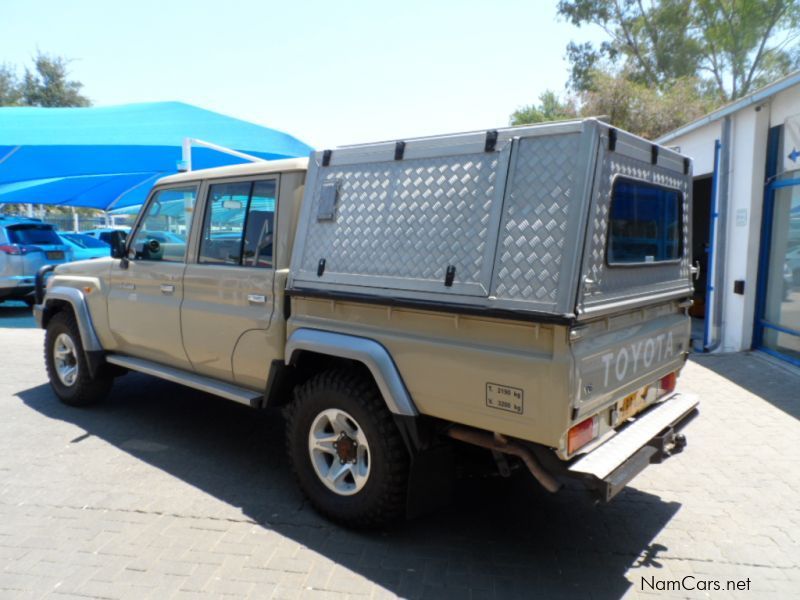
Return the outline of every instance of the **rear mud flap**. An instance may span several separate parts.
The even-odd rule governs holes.
[[[445,445],[440,445],[418,452],[413,456],[410,467],[406,514],[407,519],[412,519],[429,514],[444,506],[448,505],[452,500],[455,480],[455,463],[452,448]]]

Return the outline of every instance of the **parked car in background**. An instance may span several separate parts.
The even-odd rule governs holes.
[[[109,244],[113,233],[120,230],[126,237],[129,231],[129,228],[117,227],[119,228],[100,228],[82,232],[83,235],[86,235],[102,241]]]
[[[110,246],[106,242],[91,236],[78,232],[58,232],[61,239],[73,250],[73,261],[101,258],[110,256]]]
[[[59,264],[73,260],[72,250],[59,236],[52,225],[46,224],[36,219],[0,216],[0,302],[7,300],[22,300],[31,305],[33,304],[34,278],[39,268],[46,264]]]
[[[153,239],[162,244],[167,244],[171,243],[176,244],[186,244],[186,239],[179,234],[167,231],[143,231],[142,235],[149,239]]]

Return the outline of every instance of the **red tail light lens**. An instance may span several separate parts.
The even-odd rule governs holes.
[[[677,376],[675,372],[672,372],[665,376],[660,380],[659,387],[661,391],[665,394],[670,393],[675,390],[677,381]]]
[[[8,244],[4,245],[0,245],[0,252],[11,255],[19,255],[26,254],[27,250],[24,246],[20,246],[15,244]]]
[[[585,420],[571,428],[568,433],[568,454],[571,454],[591,441],[597,436],[598,430],[597,416]]]

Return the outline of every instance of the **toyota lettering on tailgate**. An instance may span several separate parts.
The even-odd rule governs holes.
[[[602,355],[601,359],[604,369],[604,387],[607,388],[612,377],[619,383],[636,375],[639,371],[666,361],[674,356],[673,332],[664,333],[628,344],[615,351],[611,351]]]

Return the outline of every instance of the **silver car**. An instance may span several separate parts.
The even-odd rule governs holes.
[[[7,300],[21,300],[33,305],[34,278],[39,268],[47,264],[59,264],[72,260],[72,251],[59,237],[52,226],[35,219],[0,216],[0,302]]]

